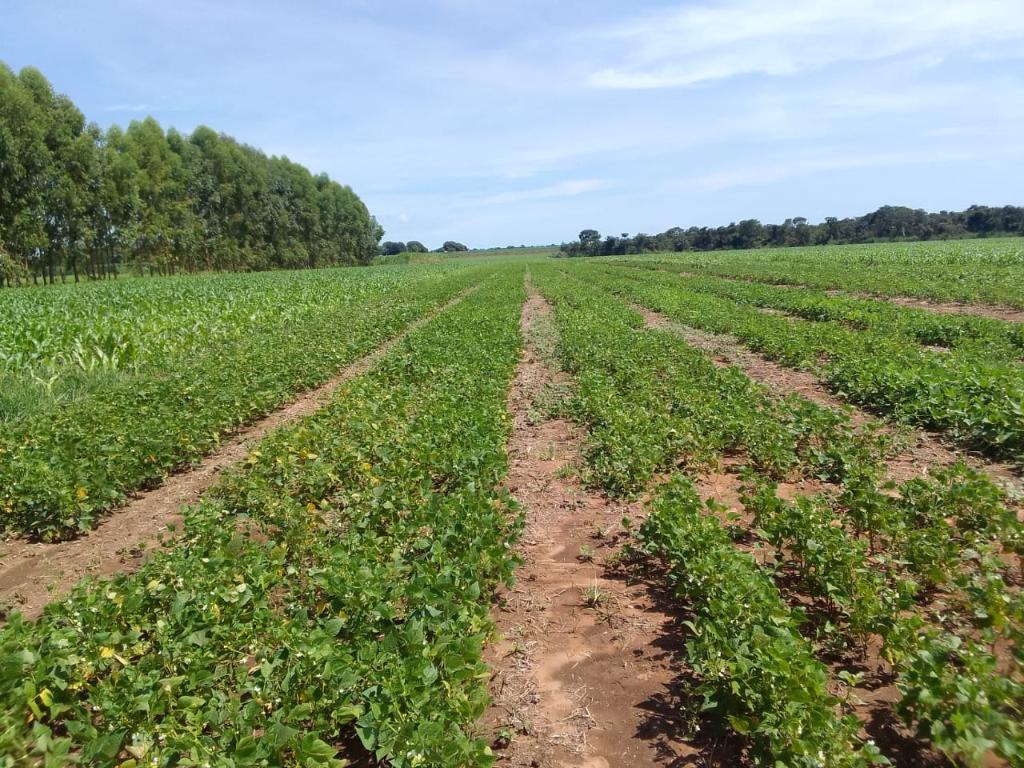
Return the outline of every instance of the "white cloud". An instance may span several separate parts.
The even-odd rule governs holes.
[[[974,158],[979,155],[979,150],[946,150],[938,151],[928,148],[917,150],[880,152],[818,151],[808,154],[775,159],[771,161],[718,170],[671,182],[665,186],[666,191],[690,191],[713,192],[742,187],[768,185],[796,177],[824,172],[876,167],[888,168],[922,164],[939,164]]]
[[[150,113],[157,110],[156,105],[141,103],[139,104],[114,104],[103,107],[104,111],[115,112]]]
[[[622,25],[599,30],[600,46],[612,46],[623,52],[619,62],[593,70],[587,81],[598,88],[641,89],[685,86],[742,75],[784,76],[820,69],[839,62],[873,61],[901,55],[936,64],[955,52],[972,50],[991,54],[995,47],[1024,37],[1024,17],[1018,0],[903,0],[897,4],[887,0],[814,0],[785,4],[772,0],[735,0],[723,5],[691,6],[641,17]],[[1003,55],[1011,55],[1013,48],[1007,47]]]
[[[599,179],[566,180],[557,184],[537,188],[500,193],[476,199],[470,204],[476,206],[487,206],[504,205],[553,198],[572,197],[587,193],[606,189],[610,186],[607,181]]]

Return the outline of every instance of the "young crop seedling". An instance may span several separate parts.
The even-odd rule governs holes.
[[[599,587],[596,583],[581,589],[582,593],[583,603],[586,607],[594,609],[603,608],[608,604],[609,596],[608,592]]]

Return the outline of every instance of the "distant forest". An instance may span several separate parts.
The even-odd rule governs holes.
[[[186,136],[172,129],[165,132],[153,118],[103,130],[87,121],[70,99],[57,93],[38,69],[26,68],[16,74],[0,61],[0,285],[24,281],[110,277],[124,263],[143,273],[167,274],[208,269],[237,271],[368,263],[376,254],[383,231],[357,195],[349,188],[283,157],[272,157],[204,126]]]
[[[754,218],[720,227],[674,227],[655,235],[640,234],[602,237],[596,229],[586,229],[581,232],[577,241],[561,244],[560,251],[567,256],[625,255],[659,251],[699,251],[835,244],[941,239],[996,235],[1024,236],[1024,207],[1012,206],[992,207],[974,205],[962,212],[941,211],[937,213],[897,206],[884,206],[861,217],[840,219],[828,216],[821,224],[812,224],[802,217],[788,219],[781,224],[763,224]]]

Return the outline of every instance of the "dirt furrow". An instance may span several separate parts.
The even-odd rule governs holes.
[[[980,304],[951,301],[945,302],[937,300],[910,296],[890,295],[839,289],[825,289],[824,293],[830,296],[864,299],[883,302],[906,307],[920,309],[938,314],[961,315],[970,315],[1016,323],[1024,323],[1024,309],[988,304]],[[728,281],[758,285],[768,285],[776,288],[821,291],[821,288],[798,283],[777,283],[767,280],[698,272],[658,269],[653,271],[691,278],[710,277]]]
[[[343,383],[362,374],[410,333],[459,302],[476,288],[471,288],[410,324],[404,330],[315,389],[309,390],[287,405],[231,435],[217,450],[192,467],[169,477],[164,484],[153,490],[138,493],[125,505],[104,518],[96,528],[73,540],[55,543],[38,543],[17,539],[0,543],[0,616],[15,608],[30,619],[39,616],[46,604],[64,595],[85,576],[105,576],[136,571],[152,550],[177,536],[181,529],[183,506],[196,503],[205,491],[215,484],[223,471],[244,459],[252,446],[274,429],[313,413],[324,406]]]
[[[764,385],[774,393],[794,393],[825,407],[847,410],[852,422],[858,426],[880,422],[876,417],[852,406],[833,395],[821,381],[811,373],[785,367],[743,346],[740,341],[730,336],[712,333],[680,324],[663,315],[634,304],[635,309],[644,316],[646,327],[673,331],[691,346],[705,352],[717,365],[738,367],[751,379]],[[1024,485],[1019,474],[1009,465],[985,460],[948,447],[937,435],[920,430],[906,429],[904,448],[888,462],[890,479],[900,482],[925,474],[931,465],[949,466],[960,459],[988,474],[1016,498],[1024,494]]]
[[[958,302],[941,302],[934,300],[904,296],[891,296],[859,292],[852,292],[832,289],[825,292],[829,295],[853,297],[887,302],[896,305],[919,309],[939,314],[979,316],[1009,322],[1024,323],[1024,310],[993,305],[973,304]]]
[[[937,766],[944,763],[939,753],[920,740],[901,722],[895,711],[899,695],[892,666],[882,656],[880,638],[874,637],[864,646],[821,649],[819,657],[831,671],[833,694],[855,702],[852,710],[865,725],[861,737],[873,739],[898,765]],[[785,368],[743,347],[737,340],[681,325],[664,316],[639,307],[634,307],[644,315],[646,327],[671,331],[679,335],[689,344],[709,355],[718,366],[734,365],[775,393],[796,393],[824,407],[846,409],[855,425],[863,425],[876,420],[871,415],[849,407],[836,398],[809,373]],[[745,484],[741,474],[742,458],[724,458],[718,471],[704,472],[694,480],[701,499],[713,499],[721,505],[721,523],[753,530],[755,517],[744,506],[742,498]],[[889,478],[898,482],[923,474],[932,464],[951,464],[958,456],[927,433],[913,432],[904,450],[887,461]],[[832,617],[821,603],[803,590],[787,570],[783,569],[777,576],[780,590],[790,606],[806,612],[811,627]],[[775,489],[779,497],[791,501],[798,496],[809,496],[836,491],[836,486],[811,478],[796,478],[789,482],[779,482]],[[750,553],[760,564],[774,563],[777,557],[789,557],[785,551],[779,552],[752,536],[735,540],[737,548]],[[840,672],[853,670],[862,674],[861,683],[852,688],[841,682]],[[1002,474],[1004,467],[986,467]]]
[[[513,417],[508,487],[524,510],[526,525],[516,586],[502,594],[495,615],[501,638],[490,650],[493,705],[485,721],[495,740],[500,766],[672,766],[700,754],[701,749],[682,740],[686,730],[679,713],[681,638],[685,635],[668,599],[655,586],[621,577],[614,567],[624,537],[623,516],[639,519],[642,505],[617,502],[584,488],[572,472],[583,437],[579,428],[565,419],[544,417],[539,405],[567,384],[549,362],[553,331],[550,306],[531,287],[521,320],[526,344],[508,402]]]

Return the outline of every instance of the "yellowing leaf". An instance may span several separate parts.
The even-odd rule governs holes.
[[[143,743],[139,744],[133,744],[126,747],[126,750],[136,758],[139,759],[143,759],[149,751],[151,745],[147,743]]]
[[[105,659],[112,658],[115,654],[115,650],[111,647],[107,646],[100,647],[100,656]]]

